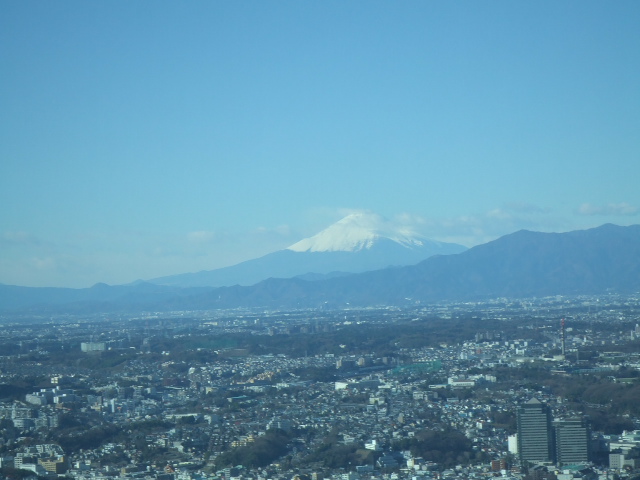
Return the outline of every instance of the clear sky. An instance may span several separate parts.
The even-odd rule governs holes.
[[[86,287],[98,282],[117,284],[164,275],[219,268],[281,249],[329,225],[351,210],[367,210],[411,224],[433,239],[475,245],[521,229],[559,232],[613,223],[624,225],[640,223],[640,1],[627,1],[290,1],[26,1],[0,1],[0,283],[21,285]]]

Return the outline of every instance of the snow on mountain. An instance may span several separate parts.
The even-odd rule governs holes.
[[[375,213],[352,213],[314,236],[302,240],[288,247],[287,250],[298,252],[356,252],[366,249],[371,249],[375,243],[381,239],[388,239],[409,248],[418,247],[431,242],[408,227],[398,225]]]
[[[412,229],[398,225],[378,215],[370,213],[354,213],[344,218],[316,235],[300,241],[286,249],[277,251],[258,258],[220,269],[174,275],[148,280],[152,284],[195,287],[210,286],[251,285],[268,278],[289,278],[303,275],[308,279],[347,273],[356,273],[389,267],[415,264],[433,255],[443,255],[459,253],[467,249],[460,245],[432,241],[416,233]]]

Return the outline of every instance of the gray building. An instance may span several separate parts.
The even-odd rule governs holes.
[[[583,418],[572,418],[564,420],[558,420],[553,423],[553,427],[555,435],[555,441],[556,463],[561,466],[572,464],[584,463],[589,461],[589,450],[590,434],[588,425]]]
[[[106,349],[106,344],[103,342],[82,342],[81,345],[81,351],[84,352],[98,352],[105,351]]]
[[[547,462],[552,461],[554,456],[553,439],[551,424],[551,416],[549,407],[533,397],[532,399],[518,408],[517,413],[518,443],[518,453],[522,464],[540,462]]]

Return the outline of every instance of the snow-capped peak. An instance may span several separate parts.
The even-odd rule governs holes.
[[[377,214],[360,212],[350,214],[314,236],[301,240],[286,249],[298,252],[328,252],[343,251],[354,252],[370,248],[380,239],[388,239],[410,248],[422,246],[427,239],[407,227],[398,225]]]

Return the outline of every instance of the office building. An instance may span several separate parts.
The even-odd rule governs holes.
[[[550,412],[549,407],[533,397],[531,400],[519,407],[517,411],[518,445],[518,453],[522,464],[553,461],[554,454]]]
[[[569,419],[553,421],[553,425],[555,440],[555,447],[556,463],[560,466],[589,462],[589,450],[590,434],[588,425],[583,418],[573,418]]]

